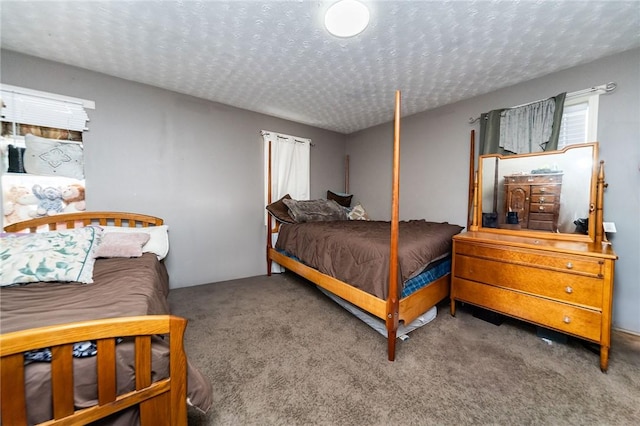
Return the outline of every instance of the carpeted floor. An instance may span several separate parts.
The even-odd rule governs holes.
[[[608,374],[599,370],[599,356],[578,340],[547,343],[537,335],[535,326],[508,319],[500,327],[474,317],[466,307],[459,308],[455,318],[449,315],[447,303],[440,305],[435,321],[411,333],[407,341],[398,341],[396,362],[387,361],[385,338],[341,308],[310,284],[292,274],[285,273],[172,290],[169,296],[172,313],[189,318],[185,341],[188,357],[213,383],[215,403],[208,415],[189,411],[189,425],[410,425],[451,424],[542,425],[640,425],[640,337],[613,332]]]

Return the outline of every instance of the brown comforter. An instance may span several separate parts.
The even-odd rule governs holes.
[[[138,258],[97,258],[94,269],[94,284],[64,283],[37,283],[0,288],[0,320],[3,333],[63,323],[104,318],[169,313],[167,298],[169,287],[169,278],[164,264],[158,261],[156,256],[149,252]]]
[[[390,238],[390,222],[372,221],[331,221],[281,225],[276,248],[296,257],[306,264],[324,273],[383,299],[388,296]],[[400,221],[399,228],[399,291],[404,282],[423,271],[432,262],[442,258],[450,253],[452,245],[452,237],[460,232],[464,227],[447,223],[428,222],[423,220]]]
[[[169,280],[165,265],[157,260],[156,254],[147,253],[138,258],[122,258],[96,259],[93,284],[61,283],[38,283],[0,288],[0,321],[2,333],[76,321],[115,317],[161,314],[169,314],[168,298]],[[49,372],[49,363],[34,362],[26,366],[25,372],[30,424],[51,419]],[[85,407],[97,404],[95,357],[74,359],[74,372],[76,392],[75,398],[77,407]],[[211,386],[198,370],[188,364],[188,398],[192,404],[203,411],[207,411],[212,403]],[[133,389],[136,381],[132,376],[134,358],[132,343],[126,341],[118,345],[117,352],[118,389],[120,393]],[[153,345],[153,380],[168,376],[168,343],[158,339]],[[138,413],[130,410],[115,420],[115,424],[134,424]]]

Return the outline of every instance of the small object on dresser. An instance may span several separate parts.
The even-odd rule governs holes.
[[[482,226],[488,228],[497,228],[498,223],[498,214],[494,212],[490,213],[482,213]]]
[[[576,227],[575,229],[575,233],[578,233],[588,235],[588,218],[578,218],[573,222]]]

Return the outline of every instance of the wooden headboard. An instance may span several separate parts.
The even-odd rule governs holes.
[[[124,212],[116,212],[98,211],[96,212],[81,212],[61,214],[50,216],[45,216],[11,224],[4,227],[5,232],[18,232],[27,230],[32,232],[62,229],[70,229],[93,225],[108,226],[106,225],[129,227],[139,227],[158,226],[163,224],[163,219],[153,216],[141,214]]]

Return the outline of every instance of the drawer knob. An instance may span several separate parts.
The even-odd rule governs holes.
[[[569,261],[566,265],[567,269],[573,269],[573,264],[570,262]]]
[[[541,187],[540,190],[541,194],[542,193],[546,192],[546,188],[545,187]]]
[[[569,324],[571,322],[571,318],[568,316],[564,316],[563,321],[565,324]]]
[[[540,205],[539,208],[540,211],[544,211],[545,207],[544,209],[544,206]]]
[[[573,292],[573,290],[571,286],[567,286],[565,289],[566,293],[568,294],[572,294]]]
[[[540,197],[540,199],[539,199],[541,203],[544,203],[545,201],[545,197]]]

